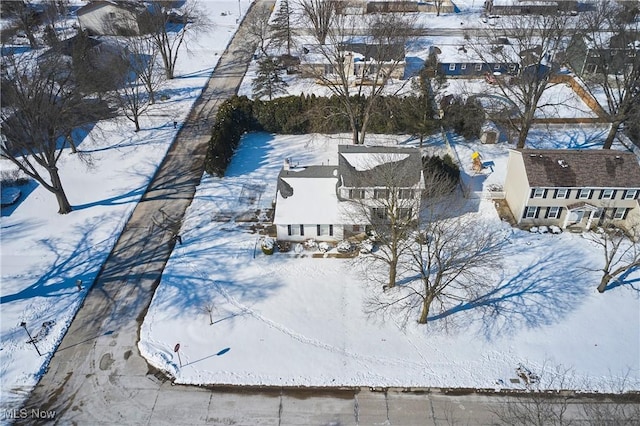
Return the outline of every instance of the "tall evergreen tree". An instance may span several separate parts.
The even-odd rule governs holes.
[[[252,85],[253,89],[253,94],[256,99],[259,99],[266,96],[270,101],[275,95],[287,92],[286,91],[287,83],[282,79],[281,74],[283,71],[283,67],[276,59],[266,56],[258,62],[258,71],[256,77],[253,81]]]
[[[293,37],[296,35],[292,23],[292,19],[293,10],[288,0],[282,0],[280,3],[280,9],[275,13],[272,25],[271,39],[280,47],[286,47],[286,52],[288,56],[291,56],[291,50],[293,46]]]

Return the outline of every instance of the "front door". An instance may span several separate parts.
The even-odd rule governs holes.
[[[574,210],[569,212],[568,225],[573,225],[577,224],[581,222],[584,216],[584,211],[582,210]]]

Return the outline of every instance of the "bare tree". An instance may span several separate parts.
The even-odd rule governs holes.
[[[208,302],[202,306],[202,310],[206,313],[208,314],[208,316],[210,324],[208,325],[212,325],[214,324],[213,317],[213,312],[217,310],[217,309],[216,305],[212,302]]]
[[[404,154],[400,151],[368,154],[369,160],[360,166],[358,171],[345,163],[345,170],[349,169],[348,177],[343,176],[344,185],[354,186],[347,195],[351,214],[355,223],[368,224],[368,228],[378,248],[362,259],[372,265],[372,269],[379,269],[382,264],[387,270],[383,288],[388,289],[395,287],[398,278],[401,258],[411,244],[411,236],[416,230],[421,198],[424,187],[424,180],[421,174],[421,161],[419,152],[415,150]],[[339,161],[345,161],[341,157]]]
[[[606,221],[603,226],[598,228],[595,232],[590,232],[582,235],[588,240],[599,248],[604,257],[604,264],[601,270],[603,275],[597,288],[600,293],[604,293],[611,280],[615,280],[624,273],[632,270],[640,268],[640,246],[638,243],[640,240],[640,223],[635,223],[625,229],[620,228],[610,221]]]
[[[419,308],[418,324],[426,324],[432,311],[433,303],[437,302],[440,314],[454,303],[464,300],[472,300],[493,285],[493,273],[500,268],[500,255],[504,238],[478,219],[469,216],[441,217],[437,214],[428,213],[421,223],[418,243],[411,247],[411,269],[419,276],[419,281],[413,281],[406,285],[407,292],[405,301],[410,303],[405,306]]]
[[[573,38],[569,51],[575,51],[582,59],[582,63],[588,62],[588,68],[581,71],[587,89],[599,104],[601,111],[612,125],[602,148],[609,149],[622,125],[631,119],[634,105],[640,95],[640,20],[625,20],[625,7],[618,3],[608,0],[599,0],[591,10],[581,13],[579,31]]]
[[[260,51],[263,56],[269,56],[268,47],[269,47],[272,28],[270,24],[271,8],[268,4],[259,2],[255,4],[250,14],[248,14],[245,20],[244,25],[249,35],[257,44]]]
[[[326,44],[323,39],[317,38],[318,45],[308,47],[314,50],[300,59],[306,63],[306,73],[317,80],[331,91],[332,95],[339,99],[342,112],[348,119],[352,132],[353,144],[364,143],[374,105],[384,94],[393,78],[403,77],[404,50],[406,43],[416,34],[413,18],[399,14],[376,14],[359,16],[336,14],[333,18],[326,37]],[[359,38],[352,35],[358,32],[364,32],[369,36]],[[360,55],[364,60],[354,61],[355,55]],[[323,64],[312,63],[321,57]]]
[[[555,84],[553,78],[562,63],[556,56],[563,50],[564,40],[570,27],[567,15],[560,14],[550,15],[513,15],[500,18],[499,24],[484,31],[478,36],[470,40],[469,45],[473,52],[487,65],[511,66],[509,73],[491,79],[501,94],[515,103],[517,107],[512,111],[513,115],[502,116],[518,133],[517,148],[524,148],[529,131],[534,121],[536,111],[546,106],[557,106],[558,101],[550,101],[542,105],[541,100],[544,92]]]
[[[2,59],[3,72],[2,87],[3,103],[7,106],[1,111],[2,132],[6,139],[6,147],[2,149],[0,155],[9,160],[27,175],[39,183],[56,197],[60,214],[67,214],[73,209],[65,193],[59,173],[58,163],[69,141],[67,137],[73,129],[88,123],[94,122],[100,118],[100,109],[98,104],[85,101],[76,89],[68,62],[59,56],[52,56],[44,63],[34,66],[33,58],[14,55],[4,55]]]
[[[141,131],[139,120],[141,116],[148,110],[151,104],[150,97],[145,88],[141,80],[136,76],[134,72],[125,72],[119,85],[114,94],[113,99],[126,118],[134,124],[135,132]]]
[[[300,0],[299,4],[301,11],[302,18],[310,24],[315,38],[320,44],[325,44],[327,37],[334,22],[340,2],[333,0]]]
[[[23,31],[29,42],[30,48],[37,48],[38,44],[35,35],[35,30],[40,23],[42,18],[34,6],[30,1],[17,1],[3,2],[2,7],[3,17],[13,18],[16,23],[19,30]]]
[[[151,38],[158,48],[162,59],[167,79],[174,78],[176,64],[180,48],[186,45],[189,36],[205,30],[212,25],[207,14],[196,0],[187,0],[178,12],[174,9],[175,1],[171,0],[158,1],[148,3],[148,12],[143,20],[142,28],[150,33]]]
[[[149,103],[155,104],[155,94],[165,80],[165,76],[159,66],[159,49],[152,39],[146,36],[130,37],[127,43],[127,49],[129,53],[129,59],[131,71],[137,75],[140,81],[144,86],[149,97]]]
[[[433,0],[434,5],[436,10],[436,16],[440,16],[445,0]]]

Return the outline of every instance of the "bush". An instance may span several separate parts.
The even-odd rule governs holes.
[[[480,136],[482,125],[485,119],[485,112],[478,100],[470,97],[464,103],[460,97],[455,97],[444,109],[443,126],[448,129],[452,129],[457,133],[461,135],[466,139],[476,139]]]

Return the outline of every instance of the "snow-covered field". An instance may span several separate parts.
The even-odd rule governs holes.
[[[164,85],[160,91],[170,97],[167,101],[158,102],[141,121],[142,131],[134,133],[132,124],[125,120],[100,122],[77,142],[81,156],[65,151],[59,163],[61,178],[74,211],[64,216],[56,214],[57,206],[54,196],[38,185],[16,206],[2,209],[1,225],[0,374],[1,391],[0,396],[3,407],[16,408],[38,380],[127,220],[145,189],[176,134],[172,124],[174,120],[181,122],[196,99],[237,27],[238,1],[209,1],[203,2],[215,24],[214,28],[180,53],[175,79]],[[37,346],[44,356],[38,356],[20,323],[24,321],[32,335],[37,335]],[[1,160],[0,168],[3,172],[14,168],[7,160]],[[243,13],[249,7],[249,1],[242,0],[241,5]],[[79,292],[75,280],[82,280],[84,289]],[[80,160],[89,156],[91,166]]]
[[[597,268],[601,258],[579,235],[540,235],[508,230],[514,251],[505,259],[507,268],[500,300],[508,314],[487,321],[473,308],[452,315],[456,327],[447,333],[438,319],[425,327],[409,323],[405,329],[362,314],[367,285],[357,263],[342,259],[325,259],[279,254],[267,257],[255,251],[258,236],[236,221],[220,222],[228,214],[269,207],[275,194],[275,179],[285,156],[302,165],[335,162],[337,143],[348,143],[349,137],[312,135],[295,137],[255,134],[245,137],[225,179],[205,177],[184,224],[184,244],[174,252],[143,327],[140,348],[154,364],[171,372],[183,383],[204,383],[333,385],[342,384],[509,387],[519,363],[534,371],[561,365],[574,368],[576,388],[608,389],[614,379],[630,373],[624,388],[639,390],[640,331],[638,293],[623,285],[601,295],[594,290],[597,275],[582,268]],[[157,104],[142,121],[143,130],[136,134],[124,119],[98,123],[79,143],[79,150],[92,159],[91,168],[76,155],[65,152],[60,164],[61,177],[74,211],[64,216],[57,215],[54,197],[38,185],[15,207],[3,209],[1,219],[0,382],[2,407],[16,408],[34,386],[123,227],[176,133],[171,122],[184,119],[236,27],[238,1],[203,0],[217,26],[179,56],[177,78],[162,88],[171,98]],[[598,148],[604,129],[583,127],[557,128],[538,127],[531,132],[531,146]],[[503,182],[506,151],[503,145],[489,146],[462,143],[452,136],[455,153],[466,167],[472,151],[480,150],[485,161],[495,161],[494,173],[478,176],[464,174],[466,184],[478,189]],[[489,202],[474,200],[476,212],[502,228]],[[431,26],[449,27],[463,14],[431,19]],[[24,321],[44,356],[38,356],[20,325]],[[479,0],[464,0],[457,6],[478,9]],[[180,342],[183,368],[171,351]],[[432,142],[436,151],[444,148],[437,137]],[[209,325],[207,306],[212,307],[213,325]],[[75,282],[81,279],[85,288],[78,292]],[[0,168],[5,171],[13,167],[2,160]],[[241,0],[240,7],[245,11],[250,1]]]
[[[559,386],[557,371],[568,369],[563,387],[604,391],[640,390],[640,325],[638,292],[626,284],[600,295],[596,290],[601,255],[578,234],[542,235],[512,229],[500,222],[491,201],[472,199],[470,211],[492,222],[497,232],[507,232],[511,247],[504,257],[505,271],[497,285],[492,316],[481,306],[464,306],[445,320],[435,318],[425,327],[410,320],[404,329],[395,321],[364,315],[364,305],[371,290],[358,259],[312,258],[309,253],[277,253],[268,257],[255,248],[259,237],[233,218],[247,211],[270,206],[275,194],[276,177],[284,158],[291,157],[299,165],[335,163],[337,146],[348,139],[334,136],[278,136],[258,133],[245,136],[224,178],[204,177],[182,228],[184,243],[173,252],[142,328],[139,349],[150,362],[174,375],[178,383],[210,383],[270,385],[334,386],[338,385],[521,388],[524,382],[514,383],[519,365],[542,376],[546,386]],[[504,182],[507,151],[505,145],[484,146],[450,138],[466,169],[463,177],[468,185],[480,187]],[[587,143],[564,129],[534,129],[533,147],[573,146]],[[494,161],[493,173],[474,175],[470,170],[470,152],[479,150],[486,161]],[[585,128],[583,134],[601,133],[605,129]],[[180,342],[180,360],[172,350]],[[435,138],[429,142],[439,149],[442,142]],[[255,196],[244,197],[249,187]],[[638,272],[627,280],[640,279]],[[617,389],[625,375],[628,380]]]

